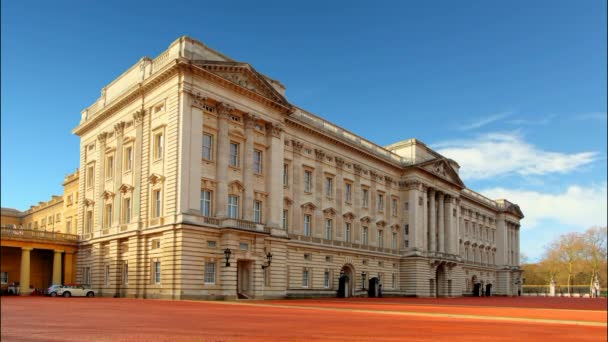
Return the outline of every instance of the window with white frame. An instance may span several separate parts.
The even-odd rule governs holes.
[[[207,284],[215,284],[216,266],[215,262],[205,262],[204,277],[204,283]]]
[[[153,191],[153,211],[152,215],[155,219],[156,218],[160,217],[162,213],[162,193],[160,189],[157,189]]]
[[[229,195],[228,200],[228,217],[234,219],[238,218],[239,214],[239,200],[238,196],[233,195]]]
[[[304,230],[303,232],[305,236],[311,236],[311,215],[306,215],[308,214],[304,215],[303,230]]]
[[[289,214],[287,209],[284,209],[282,215],[282,227],[287,230],[289,225],[289,221],[288,214]]]
[[[352,199],[352,184],[350,183],[345,183],[345,201],[348,203],[350,203]]]
[[[239,144],[231,141],[230,146],[229,165],[233,167],[239,167]]]
[[[345,224],[345,240],[346,242],[350,242],[351,240],[351,223],[347,222]]]
[[[154,134],[153,147],[153,155],[155,160],[159,160],[163,157],[164,147],[164,136],[163,132],[158,132]]]
[[[302,272],[302,287],[307,288],[309,287],[309,270],[305,268]]]
[[[202,151],[202,158],[208,160],[213,160],[213,136],[209,134],[203,134]]]
[[[366,188],[362,189],[362,206],[363,208],[367,208],[368,206],[368,189],[364,189]]]
[[[210,215],[211,217],[212,207],[212,195],[211,191],[207,190],[201,190],[200,199],[200,207],[201,215],[209,217]]]
[[[393,249],[397,249],[397,242],[398,240],[397,241],[398,236],[397,238],[397,233],[393,232],[395,233],[392,233],[392,247]]]
[[[110,179],[113,177],[114,169],[114,157],[113,155],[109,155],[106,159],[106,175],[105,173],[106,179]]]
[[[377,209],[379,211],[384,211],[384,195],[382,194],[378,194]]]
[[[368,227],[365,227],[365,225],[362,229],[362,244],[367,245],[368,243]]]
[[[329,177],[326,177],[325,186],[325,195],[328,197],[332,197],[333,195],[333,178]]]
[[[331,277],[330,272],[329,270],[325,270],[324,275],[324,287],[326,288],[330,288],[331,284]]]
[[[122,208],[122,224],[126,224],[130,223],[131,217],[131,198],[129,197],[125,197],[124,199],[123,197]]]
[[[84,267],[83,270],[83,283],[87,285],[90,285],[91,283],[91,268],[89,267]]]
[[[124,171],[126,172],[131,170],[132,169],[133,159],[133,147],[131,146],[126,146],[124,152]]]
[[[70,218],[66,220],[66,232],[67,234],[71,234],[72,226],[71,218]]]
[[[155,284],[160,284],[161,280],[161,265],[160,261],[155,261],[153,264],[153,280]]]
[[[313,183],[312,176],[312,171],[306,170],[305,169],[304,178],[304,191],[307,192],[312,192],[312,181]]]
[[[325,239],[330,240],[332,239],[332,229],[333,223],[332,219],[326,219],[325,222]]]
[[[87,188],[90,188],[94,186],[94,165],[87,166],[86,179]]]
[[[8,284],[8,272],[0,272],[0,284]]]
[[[367,275],[366,271],[365,273],[364,271],[361,275],[362,287],[362,289],[366,289]]]
[[[382,248],[383,246],[384,248],[384,243],[383,230],[378,230],[377,234],[378,242],[378,246]]]
[[[289,182],[289,168],[288,170],[289,165],[288,164],[284,164],[283,167],[283,184],[284,186],[288,186]]]
[[[257,200],[254,200],[254,206],[253,204],[254,214],[254,222],[259,223],[263,222],[262,221],[262,202]]]
[[[88,210],[86,214],[86,223],[85,225],[86,233],[90,233],[92,232],[93,224],[93,212],[92,210]]]
[[[395,289],[397,288],[397,278],[395,273],[392,273],[392,277],[391,282],[392,288]]]
[[[107,228],[111,226],[112,224],[112,205],[113,204],[109,203],[105,205],[104,220],[104,228]]]
[[[262,151],[255,149],[254,148],[253,157],[253,161],[254,173],[258,174],[262,174],[263,166],[263,155]]]

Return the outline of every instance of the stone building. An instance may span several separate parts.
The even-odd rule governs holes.
[[[100,98],[82,112],[80,124],[72,131],[81,138],[77,213],[72,216],[81,238],[77,255],[77,281],[90,284],[103,295],[148,298],[203,298],[214,299],[376,295],[381,285],[383,295],[416,296],[457,296],[488,291],[498,295],[515,295],[521,283],[519,263],[519,221],[524,217],[518,206],[505,200],[491,200],[467,188],[458,175],[459,164],[435,152],[419,140],[408,139],[383,148],[288,102],[283,84],[256,71],[251,65],[234,60],[188,37],[180,37],[155,59],[144,57],[103,89]]]

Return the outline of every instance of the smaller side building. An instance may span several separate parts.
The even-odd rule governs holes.
[[[51,284],[75,283],[76,254],[78,246],[78,237],[75,233],[78,192],[78,170],[75,172],[66,176],[63,183],[64,193],[60,196],[53,196],[48,202],[40,202],[36,205],[23,212],[12,208],[2,208],[0,218],[1,243],[0,248],[0,282],[2,293],[19,290],[22,295],[28,294],[34,289],[44,289]]]

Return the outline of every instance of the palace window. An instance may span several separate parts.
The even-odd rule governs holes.
[[[397,249],[397,233],[392,233],[392,247],[393,249]]]
[[[128,196],[127,198],[123,198],[122,209],[122,223],[126,224],[130,223],[131,217],[131,200]]]
[[[312,171],[305,170],[304,177],[304,191],[307,192],[311,192],[312,190]]]
[[[324,273],[324,287],[326,288],[330,288],[330,279],[331,281],[330,273],[327,269]]]
[[[328,197],[332,197],[333,191],[333,178],[328,177],[326,178],[325,187],[325,195]]]
[[[67,219],[66,222],[66,232],[67,234],[71,234],[71,230],[72,224],[71,219]]]
[[[164,136],[162,132],[159,132],[154,135],[154,148],[153,152],[154,160],[157,160],[162,159],[163,155],[164,143]]]
[[[128,275],[128,264],[129,263],[125,262],[123,264],[123,275],[122,280],[123,278],[123,284],[128,284],[129,280]]]
[[[378,242],[378,246],[382,248],[383,246],[384,248],[384,241],[383,234],[383,230],[378,230],[377,235]]]
[[[378,194],[377,210],[381,212],[384,211],[384,195],[382,194]]]
[[[106,264],[104,268],[104,282],[106,286],[110,285],[110,266]]]
[[[94,165],[91,165],[87,167],[86,180],[87,188],[92,188],[94,185]]]
[[[331,219],[326,219],[325,222],[325,237],[327,240],[331,240],[332,238],[332,225],[333,223]]]
[[[309,273],[308,269],[304,269],[302,273],[302,287],[307,288],[309,287]]]
[[[208,160],[213,160],[213,136],[209,134],[203,134],[202,154],[202,158]]]
[[[282,221],[282,225],[283,229],[287,230],[288,228],[289,223],[288,214],[288,210],[284,209],[283,212]]]
[[[229,165],[233,167],[239,167],[239,147],[240,147],[238,143],[231,142],[230,144],[230,148]]]
[[[91,268],[89,267],[83,267],[83,276],[84,284],[91,284]]]
[[[153,217],[156,218],[160,217],[162,214],[162,193],[160,189],[158,189],[153,191]]]
[[[106,160],[106,179],[110,179],[113,177],[114,165],[114,159],[113,155],[109,156],[108,156]]]
[[[363,227],[362,232],[362,244],[367,245],[368,243],[368,227]]]
[[[345,183],[345,200],[348,204],[349,203],[352,201],[352,184],[348,183]]]
[[[238,196],[233,195],[229,195],[228,200],[228,217],[234,219],[238,218],[239,214],[239,200]]]
[[[345,240],[346,242],[350,242],[351,240],[351,223],[347,222],[346,224],[345,222]]]
[[[153,279],[155,284],[160,284],[161,280],[161,265],[160,261],[157,261],[153,263],[153,271],[154,276]]]
[[[397,283],[396,279],[397,281],[396,275],[394,272],[392,275],[392,287],[393,289],[397,288]]]
[[[88,210],[86,214],[86,223],[85,225],[86,233],[90,233],[92,232],[93,224],[93,212],[92,210]]]
[[[409,224],[406,224],[405,227],[405,235],[409,235]]]
[[[124,155],[124,171],[126,172],[131,170],[132,169],[133,157],[133,147],[131,146],[129,146],[125,148]]]
[[[368,206],[368,190],[366,189],[362,189],[362,206],[363,208],[367,208]]]
[[[263,162],[263,156],[262,151],[255,149],[254,148],[253,157],[253,161],[254,173],[258,174],[262,174]]]
[[[362,284],[362,289],[366,289],[367,275],[366,271],[365,273],[364,271],[361,276]]]
[[[392,199],[391,204],[391,208],[392,216],[397,216],[397,212],[398,204],[397,199]]]
[[[303,232],[305,236],[311,236],[311,215],[304,215],[304,224],[303,226],[304,232]]]
[[[112,204],[107,204],[105,205],[104,222],[104,228],[110,227],[112,224]]]
[[[283,167],[283,184],[284,186],[288,186],[289,179],[288,164],[284,164]]]
[[[211,217],[212,203],[212,199],[211,192],[207,190],[201,190],[200,199],[200,207],[201,215],[209,217],[210,215]]]
[[[0,275],[0,284],[8,284],[8,272],[1,272]]]
[[[262,221],[262,202],[260,201],[255,200],[254,203],[253,207],[254,211],[254,221],[257,223],[261,223]]]
[[[207,262],[205,263],[204,276],[204,283],[207,284],[215,284],[216,264],[213,262]]]

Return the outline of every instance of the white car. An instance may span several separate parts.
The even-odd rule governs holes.
[[[95,297],[95,291],[88,286],[75,284],[71,284],[69,285],[65,285],[61,287],[61,288],[57,290],[57,296],[70,297],[74,296],[91,297]]]

